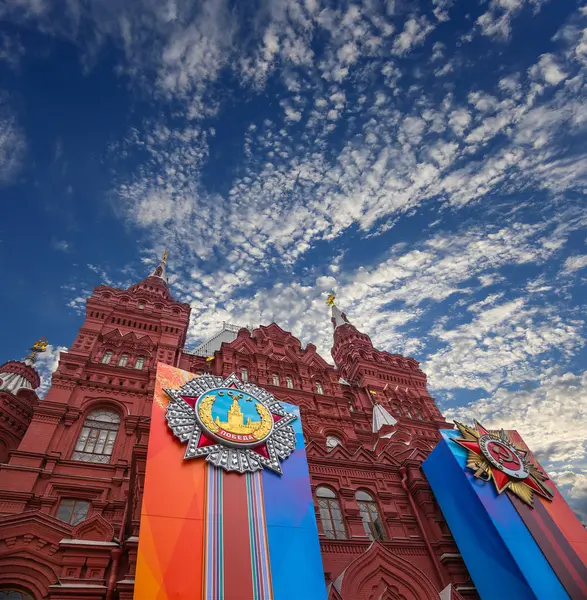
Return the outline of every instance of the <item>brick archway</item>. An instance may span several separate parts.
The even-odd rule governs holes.
[[[439,592],[427,576],[413,565],[401,557],[389,551],[377,542],[373,542],[367,551],[348,566],[335,581],[333,586],[338,592],[342,600],[438,600]]]
[[[31,553],[21,551],[18,555],[6,556],[0,557],[0,590],[11,589],[16,589],[31,594],[37,600],[48,598],[49,586],[58,582],[57,566],[46,561],[40,562],[40,557]]]

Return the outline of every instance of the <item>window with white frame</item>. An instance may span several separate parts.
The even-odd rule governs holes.
[[[276,372],[272,375],[273,385],[278,386],[280,385],[280,381],[279,376]]]
[[[244,382],[248,382],[248,369],[246,368],[241,368],[241,380]]]
[[[136,369],[141,370],[144,368],[144,364],[145,360],[143,357],[138,357],[135,363],[135,367]]]
[[[71,499],[66,498],[61,500],[58,507],[56,517],[60,520],[75,526],[86,519],[90,505],[90,501]]]
[[[370,540],[384,540],[386,539],[384,526],[378,511],[377,504],[372,496],[364,490],[358,490],[355,495],[359,509],[365,532]]]
[[[319,394],[324,394],[322,385],[320,382],[316,382],[316,392]]]
[[[87,416],[81,431],[72,456],[71,460],[109,464],[120,423],[120,417],[116,411],[108,409],[100,409],[92,412]]]
[[[127,365],[129,356],[127,355],[129,354],[122,354],[119,359],[118,364],[118,366],[124,367]]]
[[[324,486],[319,486],[316,491],[317,500],[323,531],[325,536],[330,539],[347,539],[347,534],[339,502],[334,491]]]
[[[291,376],[286,376],[286,386],[289,388],[293,388],[293,380]]]
[[[109,364],[112,358],[113,354],[113,352],[109,350],[104,353],[104,354],[101,361],[102,364]]]

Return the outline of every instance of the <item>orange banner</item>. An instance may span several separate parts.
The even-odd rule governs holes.
[[[177,388],[195,376],[191,373],[160,363],[158,367],[153,406],[141,518],[138,558],[135,580],[135,600],[176,600],[180,598],[201,598],[202,585],[203,547],[204,533],[205,461],[183,461],[185,447],[175,441],[166,423],[165,410],[168,400],[163,388]]]

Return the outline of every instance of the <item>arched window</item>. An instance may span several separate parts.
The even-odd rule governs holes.
[[[386,538],[385,534],[385,530],[378,511],[377,504],[370,494],[362,490],[358,490],[355,495],[358,505],[364,528],[367,535],[371,540],[383,540]]]
[[[241,380],[244,382],[248,382],[248,369],[246,368],[241,368]]]
[[[118,366],[124,367],[127,365],[128,359],[128,354],[122,354],[120,357],[118,362]]]
[[[5,588],[0,590],[0,600],[34,600],[34,597],[26,592],[12,588]]]
[[[322,526],[325,536],[330,539],[346,539],[347,535],[339,503],[336,495],[331,489],[321,486],[317,488],[316,493]]]
[[[289,388],[293,388],[293,380],[291,376],[286,376],[286,386]]]
[[[145,359],[142,357],[138,357],[135,363],[135,368],[139,370],[142,370],[144,366]]]
[[[329,452],[331,451],[337,446],[341,444],[341,442],[336,436],[328,435],[326,438],[326,447]]]
[[[272,375],[273,385],[278,386],[280,385],[280,381],[279,376],[276,372]]]
[[[112,351],[109,350],[104,353],[104,354],[101,361],[102,364],[109,364],[111,360],[113,355]]]
[[[344,396],[347,402],[347,407],[348,405],[349,412],[354,412],[355,408],[354,407],[354,401],[353,397],[349,394],[345,394],[345,396]]]
[[[120,418],[117,412],[107,409],[100,409],[92,412],[86,418],[72,456],[71,460],[109,464],[113,448],[120,422]]]
[[[138,307],[139,310],[143,310],[145,308],[145,304],[143,302],[139,302]]]
[[[321,383],[320,382],[316,382],[316,392],[319,394],[323,394],[323,388]]]

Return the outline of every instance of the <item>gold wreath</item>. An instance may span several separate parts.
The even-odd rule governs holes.
[[[209,431],[214,432],[218,432],[220,428],[214,421],[212,414],[212,407],[216,399],[216,395],[206,395],[202,400],[199,405],[198,409],[198,413],[203,424]]]
[[[256,403],[256,407],[257,411],[261,418],[261,422],[259,427],[252,435],[258,440],[264,439],[268,435],[271,430],[273,423],[273,419],[270,413],[265,406],[260,403]]]

